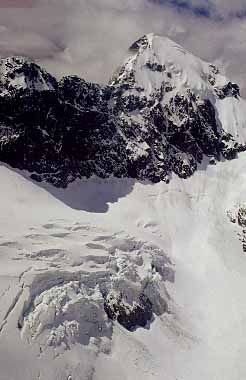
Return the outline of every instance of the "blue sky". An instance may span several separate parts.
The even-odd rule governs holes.
[[[204,0],[204,5],[195,5],[185,0],[161,0],[160,3],[164,4],[162,5],[168,4],[172,5],[176,9],[181,12],[183,11],[187,11],[187,10],[200,17],[211,17],[211,8],[208,1]]]
[[[240,18],[245,17],[246,13],[246,0],[184,0],[159,0],[159,3],[163,4],[163,6],[170,5],[174,7],[178,12],[189,11],[199,17],[205,17],[213,19],[217,21],[217,22],[222,21],[227,18]],[[158,0],[153,0],[153,2],[158,2]]]

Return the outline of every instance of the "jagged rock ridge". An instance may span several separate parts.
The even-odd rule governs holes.
[[[220,122],[228,100],[236,110],[242,108],[239,87],[222,76],[217,68],[198,59],[168,39],[148,34],[134,43],[130,49],[130,56],[114,76],[108,86],[102,86],[88,82],[75,76],[66,77],[58,81],[34,63],[19,57],[5,59],[0,61],[0,160],[16,168],[29,170],[32,178],[38,181],[44,180],[60,187],[65,187],[77,178],[88,177],[95,175],[103,178],[111,176],[128,177],[157,182],[163,180],[168,181],[172,172],[184,178],[191,176],[206,155],[213,164],[222,158],[234,158],[239,150],[244,150],[245,136],[236,136]]]

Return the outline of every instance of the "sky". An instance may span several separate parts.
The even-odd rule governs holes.
[[[195,54],[208,61],[215,62],[231,79],[241,85],[243,94],[246,94],[246,67],[245,63],[246,55],[246,0],[101,0],[0,0],[0,56],[17,55],[25,55],[35,59],[58,77],[68,74],[76,74],[92,81],[106,83],[112,74],[126,57],[128,47],[138,38],[145,33],[153,32],[160,35],[168,36]]]

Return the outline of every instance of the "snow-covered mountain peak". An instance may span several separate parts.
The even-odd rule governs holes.
[[[21,89],[28,89],[40,91],[47,90],[53,90],[56,86],[56,79],[44,70],[40,68],[37,64],[24,57],[14,56],[16,57],[11,57],[0,59],[0,94],[4,95],[9,93],[9,92]]]
[[[168,38],[155,35],[151,33],[142,37],[133,44],[129,50],[131,54],[113,80],[113,84],[121,84],[127,82],[134,83],[136,88],[140,88],[144,91],[145,95],[150,96],[158,90],[165,86],[166,94],[163,100],[166,104],[174,94],[178,93],[183,95],[190,91],[202,97],[206,97],[212,100],[216,96],[224,97],[228,95],[239,96],[239,87],[231,82],[225,77],[221,75],[219,69],[213,65],[202,60],[183,48],[175,42]]]
[[[147,34],[132,44],[129,50],[129,56],[114,76],[110,85],[124,89],[123,97],[138,99],[142,102],[145,98],[153,105],[158,105],[163,108],[171,110],[172,115],[171,118],[176,125],[182,125],[187,118],[187,112],[188,108],[196,113],[200,105],[202,107],[209,102],[215,111],[218,128],[221,128],[241,144],[245,144],[246,140],[246,123],[244,115],[246,106],[245,100],[240,97],[240,87],[225,77],[215,65],[204,61],[167,37],[163,37],[152,34]]]

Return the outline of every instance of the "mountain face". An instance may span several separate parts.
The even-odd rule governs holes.
[[[108,86],[102,86],[88,82],[75,76],[66,77],[58,82],[52,76],[35,64],[19,57],[0,60],[0,160],[16,168],[28,170],[32,178],[38,181],[46,180],[58,187],[65,187],[71,182],[78,178],[97,176],[104,178],[112,176],[119,177],[127,177],[156,182],[169,180],[172,172],[183,178],[191,176],[206,157],[206,162],[215,163],[219,160],[236,158],[237,152],[245,150],[246,134],[237,135],[238,123],[245,127],[246,123],[243,113],[245,102],[240,96],[239,87],[222,76],[217,68],[200,60],[169,39],[150,34],[143,37],[131,46],[129,52],[130,56],[113,77]]]
[[[214,65],[203,62],[167,38],[147,35],[135,42],[129,50],[129,57],[116,72],[107,86],[90,83],[75,76],[66,77],[58,81],[37,65],[21,57],[0,60],[0,372],[0,380],[243,380],[246,376],[246,300],[245,296],[246,280],[246,153],[237,154],[246,147],[246,103],[240,96],[240,88],[225,78]],[[37,181],[48,181],[41,187]],[[10,166],[24,170],[13,170]]]

